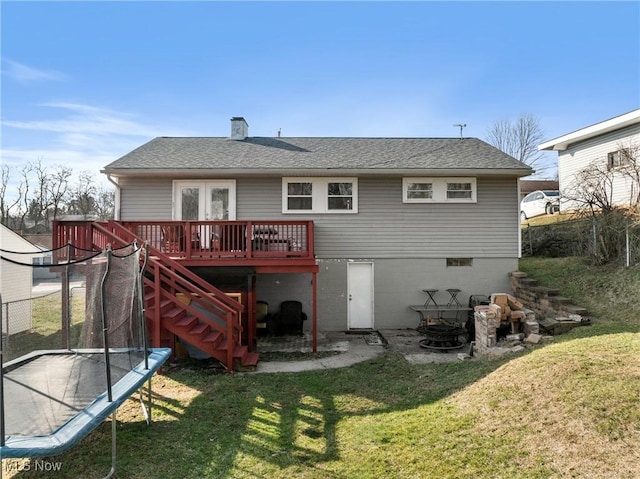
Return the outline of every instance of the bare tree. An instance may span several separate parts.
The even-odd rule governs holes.
[[[68,203],[68,212],[71,214],[81,215],[86,218],[95,212],[95,197],[97,190],[94,184],[94,179],[93,174],[89,171],[85,170],[80,173],[77,181],[70,191],[70,199]]]
[[[619,144],[618,151],[613,154],[618,156],[620,164],[614,168],[619,174],[627,179],[629,186],[629,207],[637,207],[640,203],[640,146],[630,141],[627,145]]]
[[[578,172],[568,187],[563,188],[562,194],[565,201],[569,202],[571,209],[583,214],[586,213],[592,216],[600,212],[607,213],[611,211],[615,208],[614,201],[614,182],[615,178],[614,171],[609,168],[598,161],[599,162],[593,162]]]
[[[30,202],[30,198],[29,194],[30,188],[30,177],[33,171],[33,164],[29,162],[20,171],[20,182],[18,188],[16,199],[12,206],[15,206],[16,214],[15,212],[16,222],[15,226],[19,231],[24,231],[26,227],[26,222],[25,220],[29,212]]]
[[[40,229],[48,230],[47,219],[48,209],[52,206],[51,193],[51,180],[46,166],[42,164],[42,159],[38,159],[38,161],[32,165],[32,171],[35,175],[35,189],[33,198],[30,199],[27,210],[27,216],[33,223],[33,232],[38,233]]]
[[[69,193],[69,180],[72,175],[72,170],[62,165],[57,165],[55,170],[51,178],[50,192],[51,196],[52,216],[52,220],[56,220],[61,211],[63,204]]]
[[[10,166],[6,164],[2,164],[0,167],[0,221],[3,225],[8,226],[9,222],[10,211],[11,207],[7,197],[7,190],[10,180],[11,174],[11,170]]]
[[[548,168],[540,163],[544,157],[544,153],[538,150],[538,146],[544,139],[544,134],[536,118],[530,114],[523,114],[514,122],[507,120],[501,120],[494,123],[487,132],[486,141],[504,152],[535,169],[538,173]]]
[[[100,220],[108,220],[113,219],[114,215],[115,205],[115,192],[111,189],[104,189],[102,186],[97,189],[95,200],[95,212]]]

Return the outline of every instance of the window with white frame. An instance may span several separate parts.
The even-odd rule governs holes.
[[[476,178],[466,177],[435,177],[431,178],[423,177],[415,177],[413,178],[403,178],[403,202],[407,203],[448,202],[468,202],[475,203],[477,186]]]
[[[310,182],[289,182],[287,185],[287,202],[286,209],[291,210],[297,210],[310,211],[314,208],[312,202],[313,196],[313,184]]]
[[[329,178],[325,177],[311,178],[299,178],[289,177],[282,179],[283,203],[283,213],[357,213],[357,178]]]
[[[433,200],[433,183],[426,181],[414,181],[416,182],[411,181],[406,184],[406,200],[413,200],[417,201],[426,200]]]

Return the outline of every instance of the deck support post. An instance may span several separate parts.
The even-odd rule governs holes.
[[[315,270],[312,274],[312,349],[313,353],[317,353],[317,273]]]

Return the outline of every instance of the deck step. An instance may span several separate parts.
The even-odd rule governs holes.
[[[198,320],[195,316],[189,315],[187,315],[175,322],[176,326],[181,327],[188,328],[192,326],[199,321]]]
[[[258,362],[259,358],[259,354],[255,352],[249,352],[242,360],[243,367],[244,366],[256,366]]]
[[[258,353],[247,353],[244,357],[240,358],[238,357],[234,357],[233,364],[233,369],[240,372],[254,371],[256,369],[258,361]]]
[[[215,343],[222,337],[222,333],[221,333],[217,331],[213,331],[203,338],[203,342],[211,343]]]
[[[180,319],[186,315],[186,311],[183,309],[178,307],[174,307],[162,313],[163,317],[172,319],[172,320],[176,321]]]
[[[209,330],[209,326],[203,323],[198,323],[198,324],[190,329],[189,329],[188,333],[191,334],[196,335],[200,335],[204,333]]]
[[[160,305],[159,310],[160,310],[162,314],[173,309],[173,305],[174,303],[170,299],[164,298],[160,300]],[[155,308],[155,303],[153,307]],[[154,300],[149,300],[152,301]]]

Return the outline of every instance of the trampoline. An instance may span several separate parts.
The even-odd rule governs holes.
[[[129,398],[138,392],[147,424],[151,422],[151,378],[171,355],[170,348],[147,348],[141,277],[144,270],[143,250],[134,244],[116,251],[86,252],[87,258],[72,261],[64,254],[65,262],[50,266],[61,275],[60,314],[50,308],[56,301],[49,298],[30,298],[28,308],[23,304],[20,309],[28,309],[34,317],[32,328],[27,332],[14,335],[3,334],[0,351],[0,459],[54,456],[65,452],[88,435],[111,415],[112,419],[112,466],[106,478],[111,477],[116,469],[116,410]],[[74,301],[65,287],[71,275],[84,281],[83,295]],[[43,335],[54,344],[57,340],[63,347],[31,351],[12,358],[30,344],[42,344]],[[40,330],[42,322],[57,320],[61,331]],[[2,260],[22,264],[15,259],[19,253],[0,250]],[[2,303],[2,312],[10,312],[9,303]],[[38,313],[37,300],[44,305],[43,312]],[[72,309],[80,319],[72,317]],[[10,331],[8,318],[6,331]],[[144,399],[145,384],[147,395]]]

